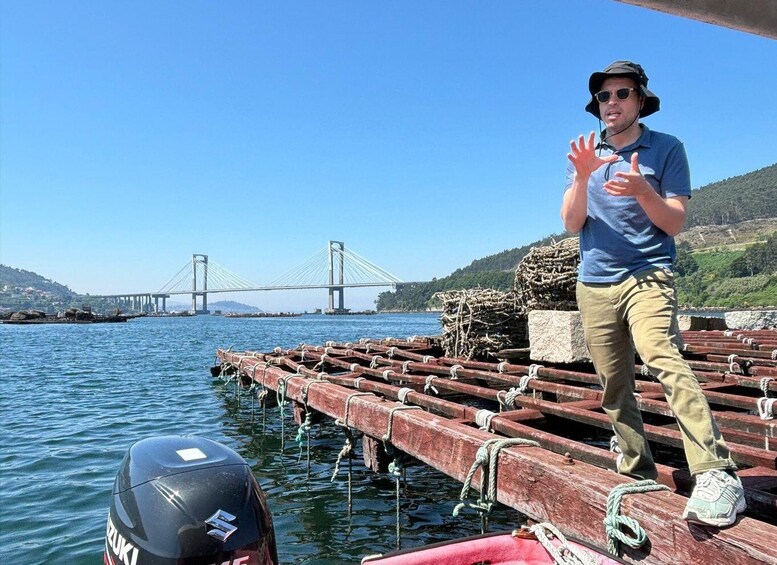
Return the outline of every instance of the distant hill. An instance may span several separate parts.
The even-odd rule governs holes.
[[[41,276],[33,272],[15,268],[4,265],[0,265],[0,290],[6,291],[6,286],[10,292],[10,289],[33,289],[50,294],[55,297],[63,299],[68,299],[76,295],[68,287]]]
[[[777,218],[777,163],[758,170],[707,185],[698,189],[693,190],[686,221],[686,228],[698,226],[733,224],[749,220],[768,218]]]
[[[96,313],[104,313],[111,312],[117,307],[108,301],[75,293],[66,286],[33,272],[15,268],[0,264],[0,310],[17,310],[37,309],[52,313],[64,310],[71,306],[80,307],[86,304],[90,305]],[[209,310],[214,311],[242,313],[259,312],[262,310],[252,306],[233,301],[218,301],[209,303]],[[187,310],[190,306],[168,303],[168,311],[178,310],[183,311]]]
[[[208,302],[208,309],[212,312],[216,310],[219,310],[224,313],[230,312],[239,313],[244,313],[261,312],[261,309],[241,303],[233,301],[217,301],[217,302]]]

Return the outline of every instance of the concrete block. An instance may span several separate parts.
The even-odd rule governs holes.
[[[678,318],[679,329],[682,331],[699,331],[722,330],[728,329],[725,319],[721,317],[705,316],[691,315],[679,315]]]
[[[777,310],[753,310],[751,311],[733,311],[725,313],[725,320],[728,328],[733,329],[748,330],[777,329]]]
[[[529,312],[528,319],[528,325],[530,348],[530,355],[532,360],[558,363],[590,362],[590,356],[585,344],[581,319],[579,311],[534,310]]]

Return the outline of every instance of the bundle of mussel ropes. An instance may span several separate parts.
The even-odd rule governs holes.
[[[493,360],[501,349],[528,347],[527,317],[530,310],[576,310],[575,289],[579,259],[579,245],[576,236],[545,246],[532,248],[521,261],[515,271],[514,289],[506,292],[492,289],[478,289],[458,290],[436,293],[435,297],[442,302],[443,312],[441,319],[443,328],[442,342],[446,356],[472,359]]]

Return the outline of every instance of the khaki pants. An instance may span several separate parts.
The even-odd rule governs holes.
[[[690,473],[696,474],[713,469],[736,469],[701,389],[690,368],[681,355],[681,339],[677,322],[677,310],[673,276],[667,270],[655,268],[641,272],[620,283],[607,284],[577,283],[577,300],[583,323],[586,342],[603,387],[602,407],[611,419],[623,456],[618,472],[642,479],[656,479],[657,472],[645,434],[641,414],[634,397],[635,369],[634,347],[651,374],[661,382],[669,406],[678,421]]]

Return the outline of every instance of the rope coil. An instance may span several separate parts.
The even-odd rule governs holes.
[[[503,448],[521,445],[539,447],[538,442],[521,438],[495,438],[487,440],[477,451],[475,459],[464,481],[461,493],[459,498],[461,502],[455,506],[452,515],[457,517],[462,509],[467,506],[476,510],[483,516],[489,514],[493,505],[497,499],[497,477],[498,457],[500,452]],[[474,474],[482,466],[480,497],[476,503],[468,503],[467,500]]]
[[[478,426],[480,430],[490,432],[491,422],[497,414],[488,410],[482,409],[477,411],[475,417],[475,421]]]
[[[397,395],[399,400],[402,404],[406,404],[407,400],[407,397],[410,392],[414,392],[414,389],[407,387],[403,387],[398,390]]]
[[[757,407],[759,414],[760,420],[772,420],[774,417],[774,406],[777,401],[777,398],[762,397],[757,400]]]
[[[736,361],[739,355],[733,354],[728,356],[729,370],[732,373],[737,373],[742,374],[742,367]]]
[[[500,409],[516,409],[516,403],[515,401],[517,397],[523,394],[520,390],[512,386],[509,390],[505,391],[499,391],[497,394],[497,399],[500,404]]]
[[[618,555],[619,551],[618,542],[635,549],[644,545],[648,538],[647,534],[636,519],[620,514],[620,506],[622,497],[627,494],[638,493],[643,493],[662,490],[671,490],[667,486],[659,484],[652,480],[644,480],[631,483],[622,483],[613,488],[608,494],[606,516],[603,522],[608,539],[608,551],[613,555]],[[633,532],[634,536],[630,536],[621,531],[621,526],[625,526]]]
[[[769,383],[776,379],[769,377],[764,377],[759,381],[759,386],[765,397],[770,397],[769,387]]]

